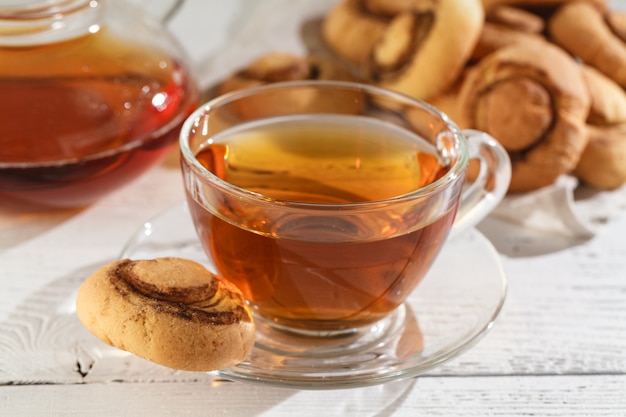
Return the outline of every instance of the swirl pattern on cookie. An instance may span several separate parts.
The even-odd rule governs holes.
[[[213,275],[201,265],[189,260],[177,258],[159,258],[151,260],[121,260],[101,267],[80,286],[76,301],[77,315],[85,327],[97,337],[106,343],[170,368],[195,371],[208,371],[230,366],[243,361],[254,345],[254,325],[252,317],[239,290],[227,281]]]
[[[366,72],[372,83],[424,100],[437,96],[447,90],[459,76],[472,53],[481,33],[484,19],[484,12],[479,0],[415,0],[408,9],[403,10],[393,17],[379,38],[372,51]]]
[[[558,177],[574,169],[587,142],[585,123],[590,104],[589,96],[578,65],[565,51],[545,41],[515,43],[500,49],[487,56],[468,72],[459,94],[460,126],[485,131],[498,139],[509,153],[512,161],[512,178],[509,190],[513,192],[533,190],[553,183]]]

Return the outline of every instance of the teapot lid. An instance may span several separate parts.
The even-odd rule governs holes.
[[[39,14],[43,15],[47,14],[72,11],[72,10],[83,7],[87,4],[91,2],[91,0],[0,0],[0,15],[7,17],[11,15],[18,16],[26,15],[33,16]]]
[[[103,11],[103,0],[0,0],[0,45],[7,46],[22,46],[56,42],[98,31]]]

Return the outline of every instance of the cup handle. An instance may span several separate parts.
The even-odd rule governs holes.
[[[455,236],[479,223],[500,203],[507,193],[511,178],[511,162],[507,152],[498,141],[486,133],[475,130],[463,130],[462,132],[468,142],[470,160],[477,159],[480,163],[474,180],[466,185],[462,193],[461,199],[456,218],[449,237]]]
[[[162,22],[167,22],[177,11],[181,7],[184,0],[131,0],[131,3],[133,3],[154,18]]]

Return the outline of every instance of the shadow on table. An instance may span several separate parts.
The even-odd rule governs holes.
[[[0,252],[17,245],[51,229],[64,222],[82,211],[85,208],[67,209],[62,209],[46,208],[12,198],[5,195],[0,195]]]
[[[490,240],[498,252],[506,256],[517,258],[539,256],[562,251],[588,242],[590,238],[571,236],[550,234],[528,228],[494,217],[488,217],[479,224],[477,228],[482,234]]]
[[[411,379],[394,381],[374,386],[333,390],[300,390],[234,382],[213,383],[203,391],[203,387],[191,386],[191,390],[203,392],[206,397],[207,409],[219,404],[219,409],[228,411],[228,415],[237,416],[249,416],[270,414],[307,416],[312,415],[318,416],[321,409],[325,414],[334,416],[351,415],[378,417],[385,417],[395,415],[402,406],[415,384],[416,378]]]
[[[151,382],[185,380],[189,379],[198,380],[198,375],[189,373],[180,373],[149,362],[128,353],[107,345],[88,332],[82,325],[75,314],[75,299],[79,287],[84,280],[103,264],[109,261],[83,267],[53,281],[49,284],[39,289],[17,306],[4,322],[0,323],[0,385],[41,384],[70,384],[100,382]]]
[[[397,380],[387,384],[355,389],[332,390],[314,390],[304,391],[282,388],[261,384],[250,384],[228,381],[214,374],[177,371],[155,364],[105,344],[88,332],[80,323],[75,314],[75,297],[82,282],[102,264],[83,267],[57,279],[35,292],[21,303],[0,325],[0,385],[53,384],[154,383],[190,383],[190,390],[200,390],[207,395],[207,410],[216,404],[236,415],[249,415],[260,414],[269,409],[286,407],[297,411],[300,404],[333,400],[323,408],[337,411],[339,415],[356,410],[364,410],[371,416],[387,416],[400,406],[416,379]],[[255,399],[242,402],[242,398]]]
[[[478,225],[478,229],[491,241],[499,252],[509,257],[529,257],[553,253],[586,244],[602,233],[614,223],[624,217],[626,213],[626,187],[614,190],[604,191],[585,186],[578,186],[574,191],[574,212],[579,225],[584,225],[584,229],[559,226],[559,222],[564,220],[553,214],[551,226],[555,226],[553,231],[529,227],[494,216],[490,216]]]

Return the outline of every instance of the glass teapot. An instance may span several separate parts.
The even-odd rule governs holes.
[[[0,207],[3,199],[16,198],[47,206],[76,207],[87,205],[133,179],[160,160],[175,143],[182,123],[198,104],[199,93],[184,51],[153,13],[138,7],[139,1],[101,0],[0,0]],[[162,2],[144,2],[146,7],[157,6],[166,12]]]

